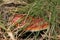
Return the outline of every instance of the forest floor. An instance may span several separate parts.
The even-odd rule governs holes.
[[[60,40],[60,0],[20,0],[20,1],[19,0],[17,1],[17,0],[14,1],[14,0],[11,1],[8,1],[7,0],[5,1],[3,0],[3,1],[2,0],[0,1],[0,40]],[[37,19],[37,22],[39,19],[37,19],[37,18],[43,18],[43,20],[46,20],[41,23],[44,23],[45,21],[48,22],[49,25],[48,25],[48,28],[45,29],[42,29],[43,30],[35,31],[33,32],[29,30],[28,32],[24,32],[27,30],[23,31],[24,30],[24,28],[22,28],[23,30],[19,29],[19,27],[15,27],[16,26],[16,24],[10,24],[10,22],[12,22],[14,20],[15,21],[17,20],[18,17],[17,17],[17,15],[23,14],[22,15],[26,15],[26,17],[23,18],[32,17],[32,19],[36,18]],[[18,20],[17,23],[20,23],[21,19],[20,19],[20,21]],[[24,27],[27,26],[28,24],[26,25],[23,24]],[[28,21],[27,22],[29,22],[31,19],[29,19],[29,20],[27,19]],[[13,18],[17,17],[16,19]],[[34,21],[32,21],[32,24]],[[28,27],[32,29],[31,27]],[[16,15],[16,16],[13,15]],[[34,24],[36,25],[35,23]],[[25,19],[24,20],[25,21]],[[18,24],[20,26],[20,25]],[[3,1],[4,1],[4,2]],[[21,17],[22,17],[22,16]],[[32,34],[31,34],[32,33]]]

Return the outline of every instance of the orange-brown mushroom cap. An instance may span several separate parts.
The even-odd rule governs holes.
[[[17,23],[17,26],[16,24],[17,28],[19,26],[20,27],[24,25],[24,24],[28,22],[29,24],[29,19],[31,18],[32,19],[30,23],[24,30],[27,31],[33,31],[31,32],[43,30],[48,28],[49,24],[50,23],[46,22],[43,18],[34,18],[30,16],[29,15],[27,19],[25,23],[24,20],[20,23]],[[16,21],[20,18],[20,19],[26,16],[22,14],[23,15],[19,14],[16,14],[13,19],[12,22],[15,23],[16,23]]]

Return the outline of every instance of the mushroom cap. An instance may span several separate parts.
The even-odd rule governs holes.
[[[18,23],[16,24],[16,27],[20,27],[20,28],[23,28],[24,27],[23,25],[25,25],[26,23],[31,23],[24,29],[25,31],[31,31],[34,32],[34,31],[40,31],[41,30],[47,29],[49,25],[49,23],[42,18],[34,18],[34,17],[28,16],[25,22],[25,20],[21,21],[21,23]],[[13,20],[12,20],[12,23],[16,23],[17,20],[20,18],[21,19],[27,15],[23,15],[23,14],[16,14],[16,15],[15,14]],[[30,21],[31,20],[31,21]],[[29,21],[30,21],[30,22]]]

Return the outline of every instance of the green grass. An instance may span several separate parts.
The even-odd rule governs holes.
[[[34,0],[30,1],[26,0],[26,2],[29,3],[25,6],[20,7],[16,7],[17,9],[17,10],[16,12],[14,8],[12,11],[14,13],[18,12],[18,14],[27,14],[27,17],[26,15],[25,20],[28,16],[39,17],[46,19],[45,20],[49,22],[50,25],[49,28],[48,27],[46,34],[45,32],[46,35],[44,36],[48,37],[48,39],[46,37],[46,40],[51,40],[51,39],[54,40],[58,40],[57,37],[58,33],[60,35],[59,33],[60,31],[57,32],[57,30],[60,30],[59,28],[60,28],[59,24],[60,25],[59,21],[60,23],[60,17],[59,19],[60,15],[58,17],[58,14],[60,14],[60,0]],[[4,23],[0,23],[0,27],[5,30],[7,29],[6,27],[5,29],[5,24]],[[1,17],[4,15],[0,14],[0,20],[3,20],[1,21],[0,22],[4,22],[3,18],[4,20],[4,18]],[[40,34],[39,33],[38,31],[34,37],[36,36],[36,37]],[[15,26],[15,23],[14,25],[10,25],[8,28],[10,27],[11,26]],[[27,40],[27,39],[30,35],[25,39]],[[21,21],[16,22],[19,23]],[[50,37],[54,37],[53,38],[49,38]],[[19,31],[18,29],[17,31]],[[59,22],[56,22],[57,21]],[[8,23],[8,22],[7,21],[7,23]],[[3,24],[4,24],[4,25],[3,26]],[[24,31],[24,28],[23,29]],[[13,34],[13,36],[14,36],[14,35]],[[36,38],[36,39],[37,39],[38,38]],[[24,0],[24,1],[25,1],[25,0]]]

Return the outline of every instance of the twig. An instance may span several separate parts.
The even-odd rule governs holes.
[[[7,32],[10,37],[12,40],[16,40],[14,37],[13,33],[11,32]]]

